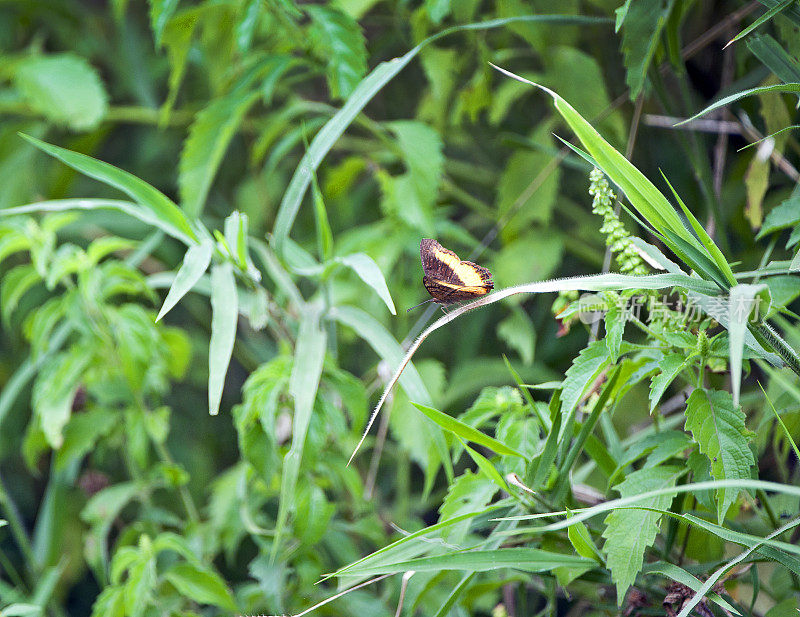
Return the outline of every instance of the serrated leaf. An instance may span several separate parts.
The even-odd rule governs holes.
[[[211,300],[212,314],[211,333],[209,349],[209,380],[208,385],[209,409],[210,415],[216,415],[219,409],[225,378],[233,350],[238,320],[238,298],[233,266],[228,262],[212,267],[211,276]]]
[[[389,124],[389,128],[394,134],[403,156],[403,161],[410,175],[413,186],[423,204],[428,205],[434,202],[442,172],[444,162],[443,143],[440,135],[435,129],[423,123],[416,121],[396,121]]]
[[[178,184],[183,210],[191,217],[197,217],[201,213],[211,185],[230,142],[250,108],[258,99],[260,94],[243,87],[239,87],[225,97],[212,102],[196,116],[191,126],[180,157]]]
[[[313,22],[309,34],[316,53],[322,58],[327,59],[327,80],[332,98],[347,98],[354,90],[366,73],[367,65],[367,55],[364,38],[357,22],[348,15],[335,8],[319,5],[306,5],[304,8]]]
[[[753,454],[749,446],[749,432],[745,427],[745,414],[733,402],[731,395],[726,392],[717,390],[695,389],[687,401],[685,430],[690,431],[701,452],[707,456],[711,462],[711,473],[714,479],[719,480],[749,479],[751,467],[755,464]],[[717,492],[717,508],[718,520],[721,525],[730,506],[738,496],[739,489],[720,488]]]
[[[642,567],[646,549],[652,545],[659,532],[660,513],[641,510],[619,509],[608,515],[605,520],[606,528],[602,534],[606,541],[604,545],[607,566],[616,585],[618,606],[622,605],[628,588],[633,584]],[[623,498],[637,495],[648,491],[673,487],[684,470],[666,466],[643,469],[633,472],[622,482],[614,487]],[[637,506],[668,509],[676,493],[669,493],[638,502]]]
[[[73,130],[80,131],[93,129],[101,122],[107,111],[108,96],[96,70],[87,63],[85,59],[71,54],[61,54],[46,56],[31,56],[16,64],[14,78],[17,87],[28,105],[52,122],[66,124]]]
[[[653,377],[650,384],[650,391],[649,395],[650,405],[650,413],[652,414],[657,404],[658,404],[666,389],[683,369],[687,360],[684,354],[673,353],[663,357],[658,363],[659,374]]]
[[[371,257],[363,253],[362,252],[335,258],[336,261],[352,269],[362,281],[372,288],[384,302],[392,314],[396,316],[396,310],[385,280],[383,274],[378,266]]]
[[[628,319],[627,308],[616,302],[609,306],[604,318],[604,322],[606,334],[604,338],[610,357],[611,363],[616,362],[619,355],[624,332]]]
[[[562,383],[561,410],[564,414],[571,412],[578,403],[585,390],[590,387],[610,361],[609,353],[604,340],[600,340],[592,343],[579,353],[566,373]]]
[[[484,509],[498,489],[488,478],[468,470],[458,477],[449,485],[446,496],[439,509],[439,520],[442,521],[481,511]],[[463,541],[472,523],[472,519],[466,519],[442,531],[442,538],[447,542],[459,544]]]
[[[210,264],[213,252],[213,243],[209,238],[200,243],[190,246],[185,255],[181,266],[176,275],[163,304],[156,318],[156,322],[163,318],[197,282],[206,271]]]
[[[99,438],[107,434],[115,425],[119,419],[114,413],[104,407],[98,407],[72,417],[66,426],[63,435],[63,442],[58,452],[55,466],[56,470],[61,470],[69,463],[80,458],[92,449]]]
[[[54,449],[58,449],[63,443],[62,430],[69,419],[74,398],[90,358],[79,350],[74,348],[74,351],[62,353],[42,368],[34,384],[31,403],[34,413],[39,419],[43,431],[49,445]]]
[[[659,43],[661,34],[673,5],[674,0],[641,0],[624,5],[624,13],[617,15],[617,28],[622,21],[623,36],[621,44],[626,72],[626,82],[630,90],[630,99],[635,100],[641,92],[644,85],[645,78]]]
[[[165,578],[184,596],[200,604],[208,604],[218,606],[230,611],[236,611],[237,607],[232,595],[221,578],[212,571],[191,563],[181,563],[172,567],[164,573]]]
[[[0,282],[0,303],[2,306],[2,316],[3,322],[7,325],[9,324],[11,317],[23,295],[35,285],[41,281],[41,277],[34,267],[30,264],[24,264],[7,271]]]

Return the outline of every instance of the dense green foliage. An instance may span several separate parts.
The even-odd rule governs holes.
[[[409,615],[716,614],[795,615],[800,605],[800,325],[796,312],[800,288],[800,146],[794,124],[800,87],[800,7],[797,2],[583,1],[462,0],[296,2],[292,0],[9,1],[1,4],[0,203],[0,615],[105,616],[296,614],[323,602],[314,615]],[[424,298],[418,250],[426,236],[492,269],[496,292],[441,315],[434,305],[405,312]]]

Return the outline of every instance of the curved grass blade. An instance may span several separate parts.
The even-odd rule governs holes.
[[[719,108],[749,96],[758,95],[772,92],[785,93],[800,93],[800,83],[787,83],[778,85],[758,87],[738,92],[723,98],[705,108],[696,114],[676,125],[677,126],[690,122]]]
[[[462,439],[488,448],[499,454],[516,456],[525,459],[524,455],[493,438],[488,436],[474,428],[444,413],[433,408],[416,403],[411,403],[427,417],[445,430],[450,432]]]
[[[110,164],[79,153],[55,146],[25,134],[19,134],[36,147],[83,174],[115,188],[125,193],[141,206],[149,210],[162,224],[165,231],[180,239],[186,238],[190,240],[187,244],[198,239],[187,218],[177,205],[155,188],[137,177]]]

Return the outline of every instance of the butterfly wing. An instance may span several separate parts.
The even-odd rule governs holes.
[[[442,304],[449,304],[483,295],[493,288],[490,270],[468,261],[461,261],[455,253],[443,247],[433,239],[422,239],[420,246],[421,259],[424,273],[423,284],[437,303]]]

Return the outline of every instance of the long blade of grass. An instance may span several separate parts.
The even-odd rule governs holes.
[[[751,32],[763,24],[771,19],[776,15],[796,2],[796,0],[785,0],[773,7],[729,41],[723,48],[723,50],[736,41],[746,36]]]
[[[614,274],[601,275],[547,280],[504,289],[488,295],[452,311],[429,326],[412,344],[390,380],[371,415],[363,434],[348,462],[351,462],[363,443],[388,394],[400,378],[413,355],[425,339],[434,331],[467,312],[517,294],[528,293],[541,293],[574,290],[595,291],[633,289],[659,289],[669,287],[686,287],[701,294],[713,295],[717,288],[712,283],[682,274],[661,274],[646,276],[630,276]]]
[[[20,135],[31,144],[83,174],[115,188],[129,195],[136,202],[148,210],[167,228],[171,229],[170,235],[188,240],[187,244],[195,243],[198,239],[188,219],[178,206],[162,193],[136,176],[107,163],[79,153],[55,146],[25,134]]]
[[[677,126],[690,122],[719,108],[749,96],[758,95],[772,92],[785,93],[796,93],[800,92],[800,83],[787,83],[778,85],[757,87],[735,93],[725,97],[714,103],[708,106],[696,114],[676,125]]]
[[[493,438],[488,436],[474,428],[446,414],[431,407],[425,406],[417,403],[413,403],[416,408],[443,429],[452,433],[461,439],[481,445],[490,449],[499,454],[517,456],[525,459],[524,455]]]

